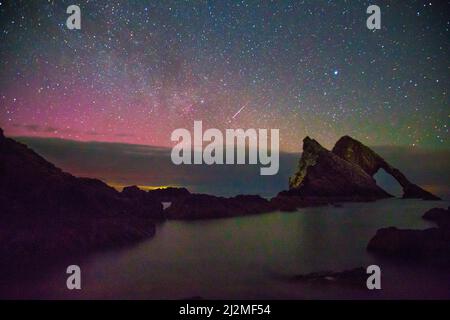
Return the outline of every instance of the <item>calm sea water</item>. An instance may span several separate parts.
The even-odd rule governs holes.
[[[421,219],[424,212],[432,207],[447,207],[449,202],[432,202],[413,200],[390,199],[371,203],[360,203],[344,204],[341,208],[331,207],[309,208],[293,213],[276,212],[262,215],[194,222],[168,221],[159,225],[155,237],[132,247],[94,255],[84,260],[75,259],[69,263],[81,265],[82,274],[82,291],[67,291],[65,265],[23,286],[11,286],[10,291],[12,297],[58,298],[157,299],[181,299],[195,297],[218,299],[236,299],[240,298],[259,299],[411,298],[450,298],[450,271],[440,269],[382,259],[367,253],[365,247],[378,228],[390,226],[421,229],[434,225]],[[304,284],[288,281],[289,277],[298,274],[329,270],[338,271],[377,263],[382,268],[382,290],[376,292],[345,287]]]

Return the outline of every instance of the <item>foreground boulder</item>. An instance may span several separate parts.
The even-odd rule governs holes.
[[[295,196],[303,198],[306,201],[368,201],[390,197],[392,196],[378,186],[377,187],[376,181],[360,167],[343,159],[320,145],[317,141],[306,137],[303,141],[303,152],[299,163],[297,172],[289,181],[289,190],[281,193],[280,196]]]
[[[423,219],[434,222],[441,228],[446,229],[450,229],[450,208],[446,209],[442,208],[434,208],[429,210],[423,215]]]
[[[380,156],[368,147],[364,145],[360,142],[348,136],[344,136],[338,140],[332,151],[336,155],[345,160],[362,168],[366,173],[372,177],[381,169],[384,169],[386,173],[390,174],[403,188],[403,198],[417,198],[427,200],[440,200],[440,198],[434,195],[409,181],[401,171],[393,167]]]
[[[93,250],[131,243],[153,235],[155,230],[152,217],[162,214],[162,205],[157,202],[143,204],[124,197],[118,192],[99,180],[74,177],[51,164],[26,146],[4,136],[0,130],[0,254],[8,259],[1,260],[10,264],[23,262],[44,256],[50,260],[54,257],[88,252]]]
[[[436,209],[431,210],[424,214],[423,218],[437,223],[439,227],[420,230],[399,229],[394,227],[379,229],[374,237],[368,242],[367,250],[378,254],[395,258],[407,259],[440,264],[450,264],[450,209]]]

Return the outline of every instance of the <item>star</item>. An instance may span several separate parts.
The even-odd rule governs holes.
[[[3,104],[0,108],[0,125],[9,135],[38,136],[169,146],[171,132],[178,128],[192,128],[192,120],[203,120],[211,127],[225,130],[230,125],[242,128],[279,128],[282,151],[299,152],[301,137],[309,134],[329,148],[342,135],[350,135],[377,145],[391,144],[405,146],[415,143],[418,147],[441,148],[449,145],[448,134],[433,135],[430,129],[436,125],[440,128],[448,122],[448,95],[445,89],[450,86],[448,53],[448,20],[445,10],[413,2],[408,7],[413,16],[403,13],[402,5],[388,8],[397,21],[385,21],[386,29],[381,33],[365,32],[365,10],[358,1],[333,3],[333,10],[324,10],[322,3],[311,1],[299,6],[298,1],[276,1],[266,5],[240,1],[198,2],[189,3],[173,1],[111,3],[107,0],[87,1],[81,8],[82,20],[81,33],[66,29],[65,7],[52,0],[41,6],[27,1],[0,1],[0,37],[1,53],[0,94]],[[403,123],[410,125],[414,130],[407,130]],[[395,119],[396,126],[385,119]],[[250,107],[239,110],[247,103]],[[71,131],[64,130],[70,124]]]

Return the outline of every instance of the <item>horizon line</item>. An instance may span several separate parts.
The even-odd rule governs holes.
[[[68,138],[45,136],[19,135],[8,135],[4,134],[6,138],[19,139],[23,138],[27,139],[50,140],[55,140],[71,142],[77,143],[96,144],[107,144],[124,145],[131,146],[148,147],[162,149],[167,149],[169,150],[173,148],[170,146],[155,145],[138,143],[134,143],[115,141],[88,140],[80,140]],[[377,145],[363,144],[371,148],[406,148],[411,150],[415,150],[450,151],[449,149],[443,146],[443,147],[418,146],[404,145],[389,145],[385,144],[383,145],[379,144]],[[293,151],[279,150],[286,154],[295,154],[302,153],[303,150]],[[313,139],[315,139],[314,136],[306,135]],[[331,149],[325,148],[331,151]],[[336,142],[340,139],[338,138]],[[347,136],[343,135],[342,137]]]

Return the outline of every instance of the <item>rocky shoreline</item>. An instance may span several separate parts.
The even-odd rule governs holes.
[[[165,190],[156,190],[145,192],[134,186],[125,188],[123,193],[127,195],[133,195],[134,199],[153,199],[172,202],[171,206],[164,212],[164,219],[176,219],[189,220],[221,218],[264,213],[275,211],[295,211],[300,208],[331,205],[335,206],[343,202],[365,202],[394,197],[377,185],[373,176],[378,170],[382,169],[393,176],[404,189],[403,198],[416,198],[426,200],[439,200],[439,198],[409,181],[403,173],[389,164],[382,158],[368,147],[346,135],[338,141],[332,151],[327,150],[316,141],[308,137],[303,140],[303,152],[299,162],[297,171],[289,180],[289,189],[281,192],[269,200],[263,198],[257,195],[240,195],[231,198],[227,198],[204,194],[191,194],[188,190],[172,188]]]
[[[26,265],[35,261],[55,260],[60,257],[78,254],[86,254],[93,251],[130,244],[153,236],[155,232],[155,218],[162,215],[162,205],[159,201],[137,202],[124,196],[101,181],[96,179],[74,177],[51,164],[26,146],[4,136],[0,129],[0,254],[9,259],[1,259],[0,270],[13,268],[17,265]]]
[[[404,198],[440,199],[412,183],[398,170],[394,168],[370,149],[350,137],[341,138],[331,152],[307,136],[303,142],[303,151],[296,174],[289,179],[289,188],[269,200],[256,195],[240,195],[228,198],[204,194],[194,194],[183,188],[172,188],[144,191],[135,186],[126,187],[120,192],[108,186],[100,180],[88,178],[78,178],[54,166],[25,145],[5,137],[0,128],[0,254],[25,263],[35,259],[84,254],[93,251],[135,243],[154,235],[155,223],[169,219],[189,220],[223,218],[259,214],[276,211],[295,211],[299,208],[315,206],[336,205],[341,202],[370,201],[393,197],[377,185],[372,175],[381,168],[392,174],[404,188]],[[393,229],[381,230],[369,246],[369,250],[397,254],[406,253],[401,244],[414,242],[413,238],[424,239],[431,237],[448,240],[447,228],[441,226],[437,229],[426,230],[421,233],[397,231]],[[440,225],[448,222],[438,214],[428,214],[426,218],[436,220]],[[384,247],[393,239],[399,239],[398,250]],[[163,211],[163,202],[170,202],[170,206]],[[420,251],[425,248],[419,246]]]
[[[379,229],[374,237],[369,242],[367,246],[368,251],[384,256],[396,258],[405,259],[434,264],[439,264],[450,265],[450,209],[435,208],[428,211],[423,215],[423,219],[435,222],[438,226],[422,230],[400,229],[393,227]]]

